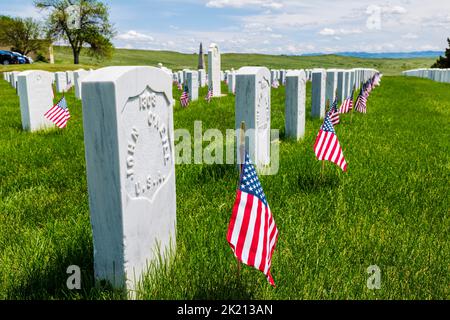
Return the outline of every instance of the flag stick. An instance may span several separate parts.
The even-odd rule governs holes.
[[[321,174],[321,178],[323,178],[323,176],[325,168],[325,160],[322,160],[322,165]]]
[[[352,102],[352,106],[351,119],[351,123],[352,125],[353,114],[356,107],[356,105]],[[353,92],[356,88],[356,85],[354,85],[353,90]],[[352,97],[352,101],[353,101],[354,97],[352,95],[351,99]]]
[[[245,159],[245,130],[246,126],[244,121],[241,122],[240,130],[240,134],[239,155],[240,159],[239,166],[239,183],[242,174],[243,166]],[[238,280],[240,277],[241,263],[239,259],[237,257],[237,274]]]

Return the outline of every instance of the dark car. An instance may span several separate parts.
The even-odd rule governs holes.
[[[16,57],[17,60],[19,64],[28,64],[29,62],[28,58],[19,53],[15,52],[9,52],[15,57]]]
[[[5,65],[14,64],[18,64],[19,62],[18,58],[11,52],[2,50],[0,50],[0,64]]]

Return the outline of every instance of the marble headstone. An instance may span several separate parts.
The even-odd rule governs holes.
[[[108,280],[114,287],[135,290],[138,282],[151,264],[157,264],[159,257],[163,259],[175,249],[176,223],[176,205],[173,113],[172,83],[170,75],[157,67],[108,67],[94,71],[82,81],[83,119],[87,176],[90,212],[94,244],[94,264],[95,278]]]
[[[53,105],[52,74],[45,71],[38,71],[31,70],[22,72],[18,76],[18,83],[22,126],[25,131],[36,131],[42,129],[53,127],[53,123],[44,117],[44,115]]]
[[[306,73],[301,69],[300,71],[289,71],[286,75],[286,95],[285,118],[285,132],[287,137],[290,137],[298,140],[304,137],[305,131],[305,113],[306,91]]]
[[[326,74],[325,70],[314,70],[312,73],[312,111],[311,115],[314,117],[324,118],[326,110],[325,109],[326,105],[325,104],[325,100],[326,78]]]
[[[186,74],[186,85],[188,86],[189,98],[190,101],[194,101],[198,100],[198,73],[197,71],[187,71]]]
[[[82,95],[81,86],[82,79],[83,80],[89,73],[90,72],[85,70],[82,69],[74,71],[73,75],[74,75],[75,92],[75,96],[77,99],[81,99]]]
[[[326,103],[328,101],[332,104],[335,98],[337,87],[337,74],[338,70],[332,69],[330,69],[326,71],[326,92],[325,99]]]
[[[212,92],[214,97],[221,96],[221,82],[220,78],[221,74],[220,75],[221,67],[221,57],[219,49],[216,43],[212,43],[209,48],[208,53],[208,85]]]
[[[73,87],[74,85],[74,72],[72,71],[66,71],[67,81],[67,88],[69,89]]]
[[[66,92],[68,88],[67,77],[66,73],[64,72],[55,72],[55,76],[56,90],[58,93]]]
[[[203,69],[199,69],[198,72],[199,86],[202,88],[206,86],[207,85],[206,80],[206,71]]]
[[[269,70],[264,67],[243,67],[238,70],[236,74],[236,88],[235,111],[235,128],[239,129],[243,120],[246,125],[246,148],[252,161],[259,169],[270,164],[270,153],[271,105],[271,86],[270,81],[271,75]],[[237,136],[237,159],[240,160],[239,141],[239,136]]]

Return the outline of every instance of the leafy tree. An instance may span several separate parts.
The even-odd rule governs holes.
[[[450,68],[450,38],[447,39],[449,47],[449,48],[446,49],[445,53],[445,57],[441,56],[438,59],[435,64],[432,65],[432,68]]]
[[[35,5],[37,8],[51,11],[47,20],[47,31],[49,36],[55,39],[59,39],[66,40],[70,45],[72,49],[75,64],[79,64],[79,60],[80,54],[83,49],[87,49],[89,55],[99,58],[111,58],[114,49],[111,40],[114,36],[115,32],[112,25],[109,21],[109,9],[105,4],[98,0],[35,0]],[[78,15],[78,19],[79,25],[74,28],[71,23],[73,18],[69,13],[68,8],[75,5],[79,6]]]
[[[31,18],[13,18],[5,16],[0,16],[0,43],[11,46],[13,50],[25,55],[27,55],[34,50],[36,52],[42,48],[42,43],[40,40],[42,37],[42,28],[39,23]]]

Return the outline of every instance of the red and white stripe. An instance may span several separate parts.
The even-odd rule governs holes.
[[[318,160],[327,160],[332,162],[339,166],[345,172],[347,169],[347,164],[345,159],[339,142],[336,135],[332,132],[320,130],[315,142],[314,149],[316,156]]]
[[[330,119],[332,124],[335,125],[339,124],[340,122],[339,112],[331,111],[330,112]]]
[[[367,100],[366,96],[362,95],[359,95],[357,100],[355,108],[356,110],[357,111],[361,113],[367,113]]]
[[[57,104],[47,111],[44,115],[47,119],[53,122],[57,127],[61,128],[65,128],[67,125],[67,123],[70,118],[70,114],[68,109],[64,109],[62,108]]]
[[[278,231],[270,208],[263,203],[258,197],[240,190],[238,190],[227,234],[227,239],[234,253],[238,260],[263,272],[272,286],[276,286],[270,272],[271,267],[272,257],[278,237]]]
[[[348,113],[353,107],[353,100],[352,98],[348,98],[344,100],[344,101],[339,109],[339,113],[344,114],[344,113]]]

